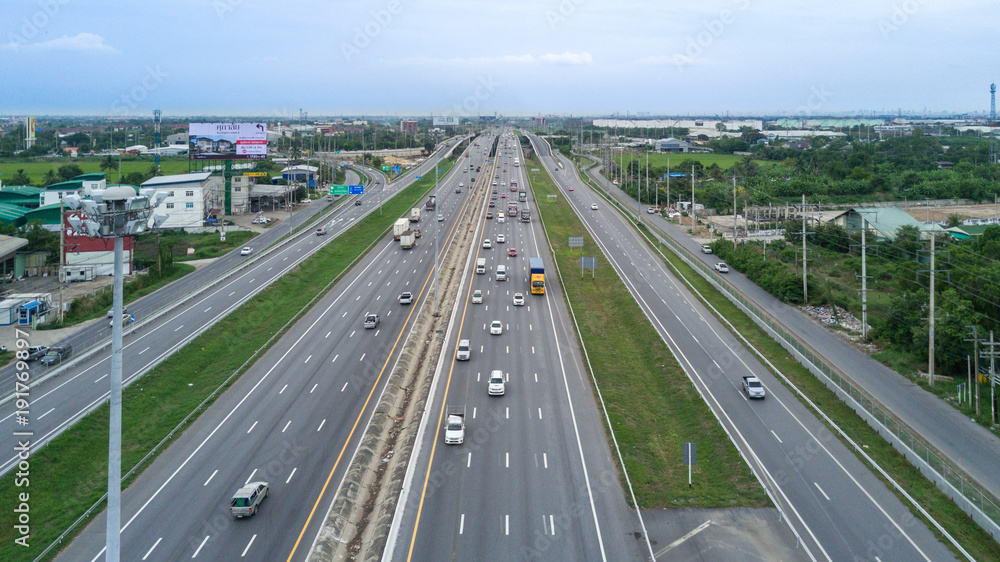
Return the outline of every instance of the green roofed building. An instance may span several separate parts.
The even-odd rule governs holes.
[[[11,225],[18,227],[24,226],[27,222],[26,216],[30,209],[18,205],[4,202],[0,202],[0,223],[7,225]],[[58,224],[58,215],[56,218],[56,224]]]
[[[0,203],[7,203],[32,208],[38,207],[41,203],[42,196],[45,192],[44,188],[29,186],[18,185],[16,186],[6,186],[0,187]]]
[[[859,232],[862,227],[862,218],[867,224],[867,230],[869,234],[873,234],[878,241],[886,241],[891,242],[895,240],[900,226],[914,226],[923,232],[922,237],[926,239],[928,232],[945,232],[938,224],[926,225],[913,218],[910,214],[898,207],[866,207],[864,208],[852,208],[832,218],[831,222],[840,226],[851,233]]]
[[[42,196],[41,205],[48,205],[58,203],[65,195],[76,193],[82,196],[87,194],[90,189],[105,189],[107,186],[104,173],[91,173],[77,176],[67,181],[52,184],[44,188],[46,190]]]
[[[42,206],[35,209],[25,209],[24,220],[24,224],[35,222],[39,222],[48,230],[58,231],[60,226],[60,203],[51,204]]]
[[[982,224],[976,225],[963,225],[944,229],[956,239],[963,240],[980,236],[989,228],[994,227],[1000,228],[998,225]]]

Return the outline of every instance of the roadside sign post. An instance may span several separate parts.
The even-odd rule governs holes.
[[[596,278],[595,277],[596,267],[596,257],[580,257],[579,262],[581,274],[582,279],[584,269],[588,269],[592,271],[592,279]]]
[[[683,445],[683,463],[688,466],[689,486],[690,489],[692,483],[691,474],[691,466],[696,464],[696,444],[692,442],[688,442]]]

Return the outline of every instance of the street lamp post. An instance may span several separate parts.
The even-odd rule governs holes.
[[[167,193],[143,188],[138,195],[132,188],[125,186],[114,186],[103,190],[89,190],[90,199],[81,199],[79,195],[71,194],[63,198],[64,204],[72,210],[82,210],[83,216],[71,216],[67,220],[74,231],[88,237],[114,240],[114,275],[112,321],[112,354],[111,358],[108,475],[108,505],[106,539],[106,561],[118,562],[120,558],[121,502],[121,427],[122,385],[123,245],[124,237],[137,235],[149,231],[151,216],[153,220],[152,228],[157,228],[167,219],[166,215],[152,215],[154,209],[167,197]]]

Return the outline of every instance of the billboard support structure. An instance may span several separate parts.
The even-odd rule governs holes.
[[[224,170],[224,214],[231,216],[232,212],[231,179],[232,175],[232,160],[226,160]]]
[[[233,160],[264,160],[267,154],[267,131],[265,123],[189,123],[189,173],[192,160],[224,160],[224,214],[232,215],[232,189],[231,180],[233,172],[232,166]]]

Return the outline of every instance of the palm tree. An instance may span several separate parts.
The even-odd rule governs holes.
[[[58,182],[60,178],[56,174],[55,170],[50,169],[43,175],[43,186],[48,186]]]
[[[105,172],[109,170],[119,170],[119,162],[113,155],[109,155],[100,163],[100,169]]]
[[[162,175],[160,169],[156,164],[152,164],[147,171],[146,175],[150,177],[150,178],[155,177]]]

